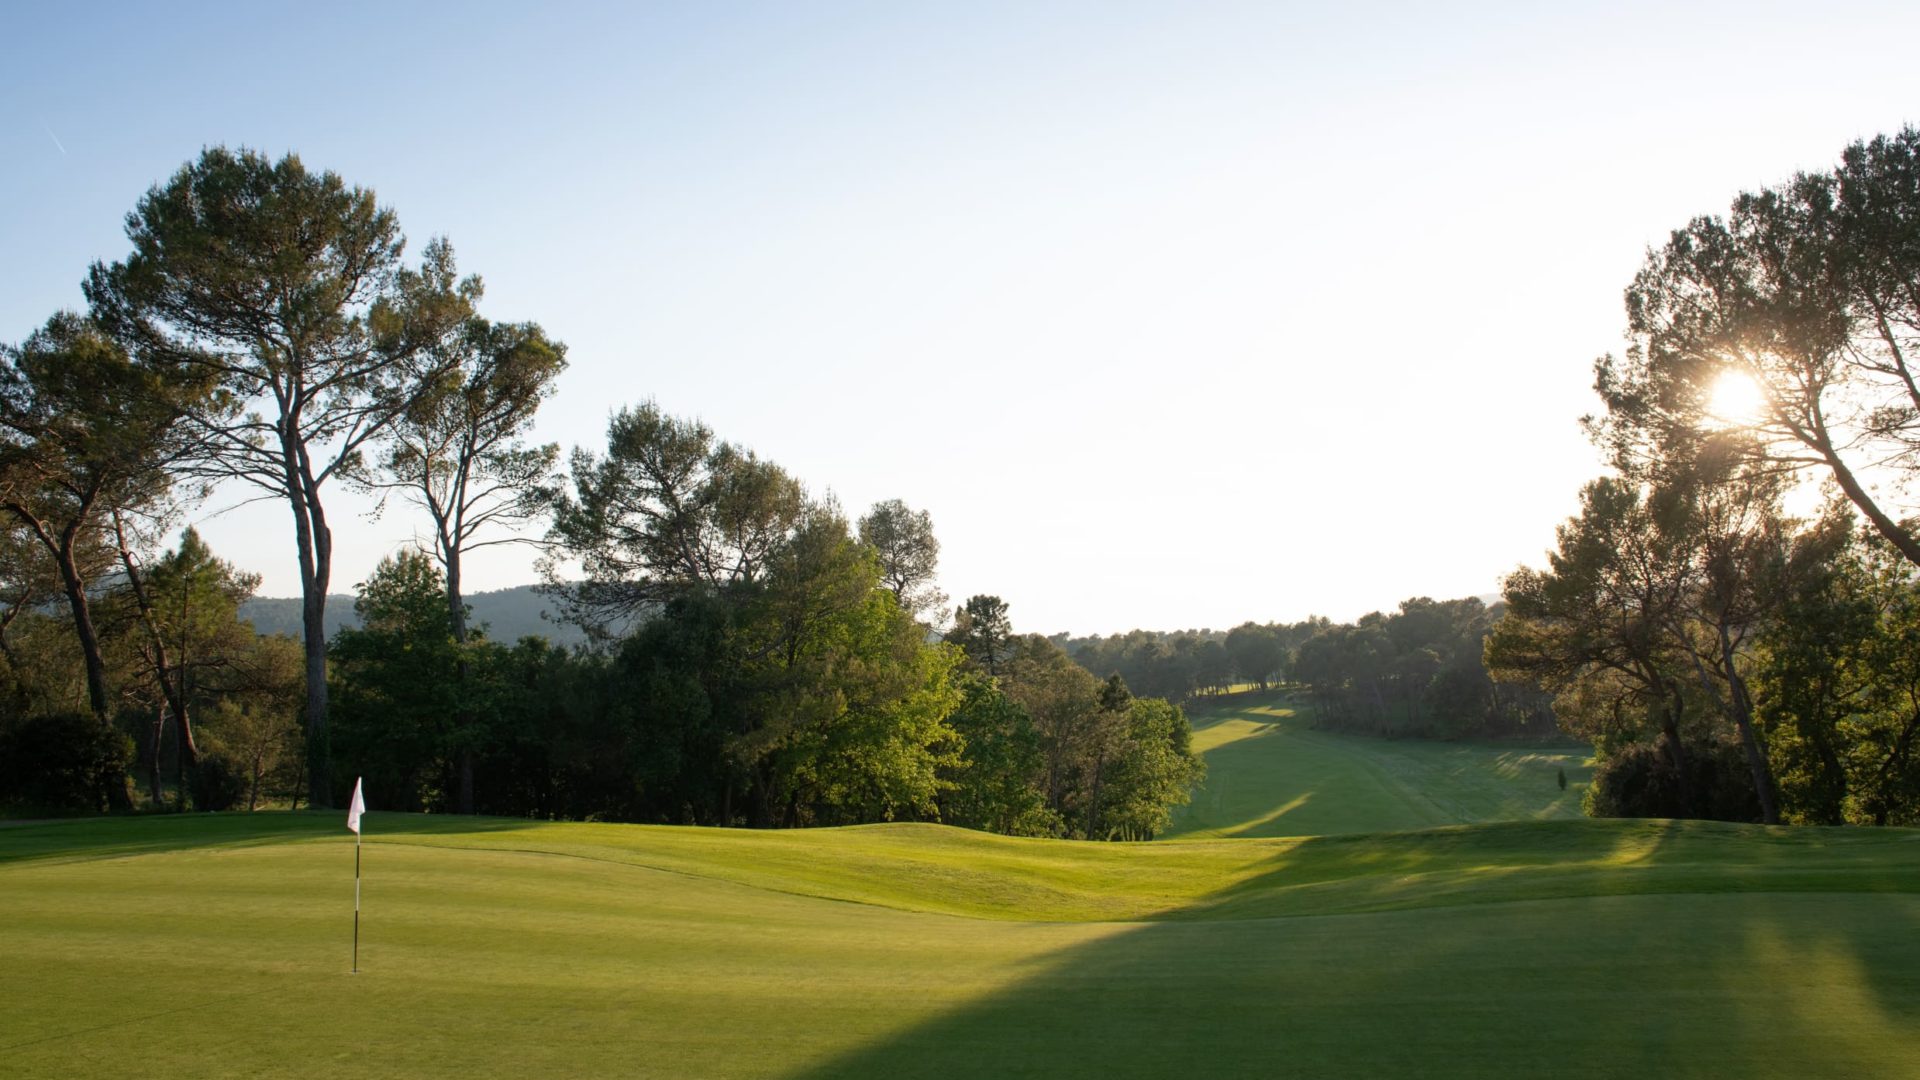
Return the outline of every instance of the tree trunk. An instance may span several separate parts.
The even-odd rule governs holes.
[[[91,618],[90,605],[72,550],[75,530],[69,528],[55,552],[76,632],[82,650],[91,711],[102,727],[111,729],[113,725],[105,665],[97,632]],[[106,795],[109,809],[115,811],[130,811],[133,806],[131,776],[107,783]]]
[[[1830,444],[1815,443],[1815,448],[1824,458],[1836,481],[1848,498],[1868,519],[1878,533],[1896,547],[1911,565],[1920,566],[1920,542],[1908,531],[1884,513]]]
[[[309,793],[310,807],[332,808],[328,724],[327,648],[324,614],[331,561],[331,539],[318,498],[317,484],[310,479],[304,466],[303,448],[283,435],[283,451],[287,459],[289,498],[295,518],[302,587],[302,623],[306,684],[306,722]]]
[[[1796,718],[1796,727],[1804,739],[1813,746],[1821,766],[1820,781],[1821,798],[1817,810],[1819,819],[1816,824],[1841,825],[1845,823],[1842,807],[1850,785],[1846,770],[1833,743],[1832,719],[1823,708],[1819,715],[1806,715],[1804,710]],[[1830,700],[1833,696],[1831,688],[1823,679],[1818,696],[1818,700]]]
[[[475,814],[474,756],[470,750],[464,750],[460,756],[457,807],[457,812],[466,815]]]
[[[1718,628],[1719,644],[1729,686],[1730,705],[1752,775],[1765,824],[1774,825],[1779,823],[1778,810],[1768,760],[1752,723],[1750,705],[1743,680],[1737,670],[1729,636],[1723,625]]]
[[[188,610],[186,597],[182,598],[182,625],[181,667],[176,668],[170,660],[164,636],[155,616],[155,607],[133,555],[120,512],[116,509],[112,514],[115,539],[129,589],[133,595],[148,642],[149,658],[165,707],[172,712],[178,731],[178,788],[176,794],[179,807],[184,810],[187,802],[186,776],[190,767],[197,765],[199,758],[186,699],[185,663]],[[159,765],[155,760],[156,778],[154,789],[158,792],[157,772]],[[159,730],[156,726],[155,745],[159,744]]]
[[[82,652],[91,711],[103,726],[111,725],[109,696],[105,666],[96,629],[91,617],[89,599],[69,542],[65,542],[55,553],[76,633]]]
[[[1662,730],[1669,740],[1668,753],[1676,771],[1676,787],[1685,815],[1692,816],[1695,810],[1688,760],[1678,726],[1684,709],[1683,699],[1678,685],[1664,678],[1657,682],[1669,700],[1663,704],[1661,722]]]
[[[0,657],[4,657],[9,667],[17,671],[19,667],[19,659],[8,637],[7,633],[18,616],[25,607],[24,597],[22,602],[11,606],[4,615],[0,617]]]
[[[1104,754],[1097,755],[1087,816],[1086,839],[1091,840],[1096,839],[1095,832],[1098,820],[1097,816],[1104,769]]]
[[[457,645],[462,647],[456,669],[458,703],[455,721],[457,738],[461,747],[456,809],[459,814],[470,815],[475,813],[473,730],[477,719],[468,704],[469,665],[466,661],[464,647],[468,639],[467,616],[461,590],[460,553],[442,534],[442,556],[445,567],[451,633]]]
[[[163,742],[167,712],[164,705],[156,705],[150,743],[149,784],[150,798],[153,805],[157,807],[163,804],[162,771],[162,760]]]

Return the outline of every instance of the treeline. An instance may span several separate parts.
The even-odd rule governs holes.
[[[1550,698],[1528,683],[1495,681],[1482,661],[1483,644],[1505,607],[1489,608],[1476,597],[1442,602],[1423,597],[1405,600],[1394,613],[1371,613],[1348,625],[1317,617],[1294,623],[1244,624],[1224,633],[1207,629],[1167,633],[1139,630],[1108,637],[1058,638],[1076,660],[1092,672],[1118,674],[1131,686],[1179,701],[1245,686],[1264,689],[1281,682],[1299,685],[1313,701],[1315,726],[1375,736],[1449,739],[1537,734],[1553,729]]]
[[[380,808],[770,827],[923,819],[1024,834],[1121,839],[1152,837],[1200,775],[1178,707],[1090,677],[1047,640],[1012,634],[1002,602],[979,596],[962,608],[948,641],[933,633],[947,602],[934,585],[938,546],[928,515],[889,500],[854,522],[776,465],[648,402],[613,415],[604,451],[528,444],[524,436],[566,365],[565,348],[535,323],[496,323],[479,314],[480,279],[456,274],[451,246],[437,239],[409,266],[396,221],[369,193],[298,162],[215,148],[148,193],[127,220],[133,253],[86,276],[87,313],[62,313],[4,357],[0,382],[0,801],[37,809],[258,806],[264,798],[331,805],[360,774]],[[169,552],[159,542],[182,512],[216,484],[243,484],[290,507],[302,590],[300,638],[257,634],[239,613],[258,580],[213,556],[191,531]],[[535,539],[542,545],[546,593],[593,647],[566,651],[539,637],[493,642],[474,621],[462,587],[462,556],[481,546]],[[357,589],[358,626],[325,635],[334,538],[324,499],[335,483],[390,496],[419,512],[431,547],[390,557]]]
[[[1848,147],[1838,166],[1737,198],[1728,216],[1698,217],[1650,255],[1626,295],[1631,349],[1596,362],[1596,386],[1606,410],[1586,422],[1613,469],[1583,488],[1580,513],[1561,526],[1546,568],[1516,571],[1504,584],[1509,610],[1487,644],[1492,669],[1550,691],[1565,729],[1593,741],[1602,762],[1589,793],[1591,813],[1839,824],[1920,824],[1920,535],[1902,501],[1920,469],[1920,163],[1920,132],[1910,129]],[[1811,520],[1787,514],[1782,501],[1795,484],[1825,483],[1829,504]]]
[[[297,719],[304,692],[301,648],[292,637],[258,634],[236,613],[259,579],[214,556],[195,532],[187,529],[176,548],[126,566],[92,537],[75,563],[85,587],[84,613],[100,670],[89,669],[72,609],[57,605],[59,578],[19,529],[9,529],[0,566],[0,804],[10,803],[32,812],[58,813],[134,806],[218,809],[300,801],[306,795],[303,741]],[[110,691],[108,719],[103,723],[87,705],[95,678]]]
[[[814,502],[779,468],[647,405],[618,414],[606,457],[578,456],[572,492],[557,500],[555,559],[630,571],[549,585],[603,639],[603,649],[564,652],[535,637],[508,646],[452,634],[441,571],[425,554],[407,553],[384,563],[359,592],[360,628],[343,630],[334,641],[336,753],[398,809],[475,811],[533,817],[775,827],[922,819],[1023,835],[1142,840],[1161,830],[1200,774],[1184,715],[1164,701],[1135,697],[1118,681],[1101,685],[1042,638],[1014,635],[998,600],[993,621],[971,619],[990,598],[970,600],[949,640],[933,640],[915,605],[942,601],[931,585],[937,547],[927,515],[890,500],[852,524],[830,503]],[[645,497],[629,490],[618,512],[597,502],[609,477],[644,471],[671,445],[701,463]],[[668,537],[704,535],[699,546],[668,542]]]

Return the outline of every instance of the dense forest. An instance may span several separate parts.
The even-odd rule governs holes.
[[[409,265],[398,222],[370,193],[300,162],[214,148],[147,193],[127,219],[128,257],[87,271],[85,313],[57,313],[0,364],[0,802],[24,812],[333,805],[361,775],[374,805],[389,809],[771,827],[920,819],[1030,835],[1134,840],[1156,834],[1202,772],[1179,707],[1087,673],[1047,639],[1013,634],[1004,602],[970,599],[944,638],[948,600],[934,587],[938,550],[930,515],[889,499],[855,520],[774,463],[648,401],[615,411],[603,450],[529,443],[530,423],[567,364],[565,347],[534,322],[494,322],[481,314],[482,282],[458,272],[450,244],[436,239]],[[303,590],[294,633],[259,632],[256,577],[237,568],[176,522],[219,484],[287,505]],[[330,601],[334,528],[326,500],[341,485],[379,494],[416,512],[430,545],[389,557],[357,589],[350,621]],[[548,615],[572,635],[490,633],[462,585],[463,555],[494,543],[539,545]]]
[[[1118,674],[1130,687],[1177,701],[1244,688],[1264,690],[1283,683],[1295,685],[1311,701],[1316,726],[1367,735],[1451,739],[1546,734],[1555,729],[1550,697],[1528,682],[1494,680],[1483,661],[1484,642],[1504,612],[1504,602],[1490,608],[1476,597],[1442,602],[1423,597],[1406,600],[1392,613],[1372,612],[1347,625],[1317,617],[1294,623],[1246,623],[1223,633],[1207,629],[1167,633],[1139,630],[1111,637],[1057,638],[1075,659],[1095,673]]]

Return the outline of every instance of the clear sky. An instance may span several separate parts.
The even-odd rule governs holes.
[[[985,2],[947,4],[411,5],[8,5],[0,24],[0,340],[18,341],[59,307],[78,307],[86,265],[127,253],[121,220],[140,195],[211,143],[287,152],[376,191],[414,241],[448,235],[466,269],[486,279],[489,317],[536,320],[569,345],[572,365],[538,432],[567,446],[599,442],[611,408],[650,397],[775,460],[855,513],[888,496],[933,513],[948,592],[1001,594],[1019,630],[1105,632],[1361,614],[1415,595],[1487,595],[1516,564],[1538,561],[1599,461],[1578,432],[1595,355],[1620,348],[1622,292],[1647,249],[1694,214],[1723,211],[1735,192],[1829,164],[1847,142],[1920,120],[1920,4],[1399,5]],[[255,505],[201,523],[215,549],[265,577],[265,595],[297,594],[289,512]],[[369,522],[343,490],[332,498],[341,592],[418,529],[403,510]],[[531,581],[530,556],[506,548],[468,569],[474,590]]]

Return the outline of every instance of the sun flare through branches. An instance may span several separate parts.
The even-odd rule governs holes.
[[[1748,427],[1765,420],[1768,404],[1766,392],[1751,376],[1741,371],[1729,369],[1719,374],[1708,392],[1707,415],[1715,426],[1726,428]]]

